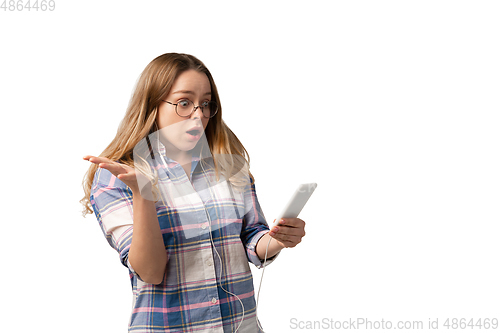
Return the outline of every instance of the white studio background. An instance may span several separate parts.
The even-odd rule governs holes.
[[[52,332],[125,332],[131,308],[131,291],[127,271],[104,239],[94,216],[81,217],[79,200],[83,195],[81,180],[89,164],[81,159],[85,154],[99,154],[114,136],[139,74],[152,59],[165,52],[188,52],[203,60],[213,74],[223,103],[224,118],[249,151],[260,202],[269,221],[279,212],[299,183],[317,182],[319,186],[301,215],[307,224],[307,236],[296,248],[284,250],[277,261],[266,269],[258,313],[267,333],[328,330],[325,325],[311,329],[307,326],[326,319],[384,321],[422,321],[426,332],[429,319],[439,319],[440,326],[448,318],[500,318],[499,157],[500,4],[495,1],[256,1],[248,3],[211,1],[56,1],[55,11],[9,10],[9,1],[0,11],[1,46],[0,61],[0,93],[3,187],[1,236],[3,303],[2,331],[17,332],[48,329]],[[262,271],[254,269],[256,287]]]

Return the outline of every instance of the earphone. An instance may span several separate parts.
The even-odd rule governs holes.
[[[203,203],[205,210],[206,215],[209,221],[209,231],[212,248],[214,249],[217,256],[219,258],[220,266],[219,278],[217,282],[223,291],[227,293],[229,295],[236,297],[240,303],[242,307],[242,318],[236,329],[234,333],[238,332],[238,330],[240,327],[244,319],[245,315],[245,309],[243,303],[239,297],[237,295],[230,292],[225,289],[220,282],[222,278],[223,265],[221,257],[215,246],[214,241],[213,243],[212,231],[211,226],[212,222],[209,214],[204,203]]]
[[[256,300],[256,318],[257,324],[262,332],[265,333],[258,320],[257,312],[260,293],[262,283],[264,275],[266,265],[267,257],[269,246],[273,238],[270,238],[268,243],[266,247],[265,255],[263,265],[263,271],[262,273]],[[219,280],[221,280],[222,274],[222,269],[223,265],[222,260],[213,242],[211,226],[212,222],[209,214],[204,203],[203,203],[205,210],[206,215],[209,221],[209,228],[211,243],[219,259],[221,268],[220,273]],[[237,333],[244,319],[245,313],[244,305],[240,298],[236,295],[224,289],[219,281],[219,286],[228,294],[233,296],[237,298],[240,303],[242,307],[243,314],[239,324],[235,331],[232,333]],[[204,179],[207,183],[210,194],[211,199],[214,200],[212,194],[211,187],[206,178]],[[200,160],[200,165],[202,169],[204,174],[206,175],[206,171],[203,166],[203,162]]]
[[[219,260],[220,265],[220,269],[218,278],[216,282],[225,293],[236,298],[240,303],[242,307],[242,317],[238,325],[233,333],[237,333],[241,326],[245,318],[245,308],[243,303],[241,299],[235,294],[225,289],[222,285],[221,280],[222,282],[223,262],[221,256],[216,248],[213,240],[212,231],[212,220],[203,200],[201,200],[205,211],[206,216],[208,220],[209,232],[211,245],[217,256]],[[266,247],[265,255],[263,263],[263,269],[257,295],[256,304],[256,318],[257,324],[262,332],[264,331],[260,324],[258,320],[257,312],[258,306],[261,287],[264,275],[267,258],[268,251],[272,238],[270,238],[268,243]],[[160,141],[158,137],[157,141],[158,145],[158,154],[163,162],[165,167],[169,166],[168,165],[163,156],[160,149]],[[209,181],[206,176],[204,178],[207,184],[207,188],[208,188],[211,200],[215,200],[213,194]],[[204,161],[200,160],[200,165],[203,171],[204,175],[208,174],[203,166],[203,162]],[[160,190],[160,195],[162,199],[163,204],[165,205],[163,198]],[[154,155],[151,155],[153,158],[154,160]]]

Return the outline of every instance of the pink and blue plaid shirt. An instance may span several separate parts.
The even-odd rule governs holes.
[[[239,297],[244,305],[244,319],[238,332],[261,332],[257,324],[256,309],[252,275],[248,262],[262,268],[262,263],[255,252],[256,243],[269,229],[257,199],[254,184],[249,184],[238,196],[228,182],[220,182],[215,186],[206,182],[214,176],[213,168],[202,168],[201,163],[194,157],[190,181],[183,168],[176,162],[169,159],[166,166],[157,159],[155,163],[159,178],[159,186],[165,191],[163,199],[156,202],[156,210],[168,258],[163,283],[156,285],[144,283],[128,262],[128,254],[133,234],[133,215],[132,192],[125,184],[105,169],[97,169],[91,191],[91,201],[96,217],[109,244],[118,252],[122,264],[128,267],[133,293],[133,308],[129,324],[129,332],[222,332],[234,332],[242,319],[243,309],[237,298],[226,293],[220,286]],[[222,267],[212,245],[209,230],[211,230],[213,242],[222,260]],[[267,259],[266,265],[275,259]]]

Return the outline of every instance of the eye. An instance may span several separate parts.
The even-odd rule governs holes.
[[[187,100],[181,100],[178,102],[178,106],[182,108],[187,108],[191,105],[191,101]]]
[[[201,103],[201,107],[203,107],[204,108],[209,106],[210,105],[210,101],[205,101]]]

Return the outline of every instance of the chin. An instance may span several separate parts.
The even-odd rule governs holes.
[[[196,146],[198,142],[188,142],[190,143],[186,143],[178,145],[177,147],[179,150],[187,152],[193,150]]]

